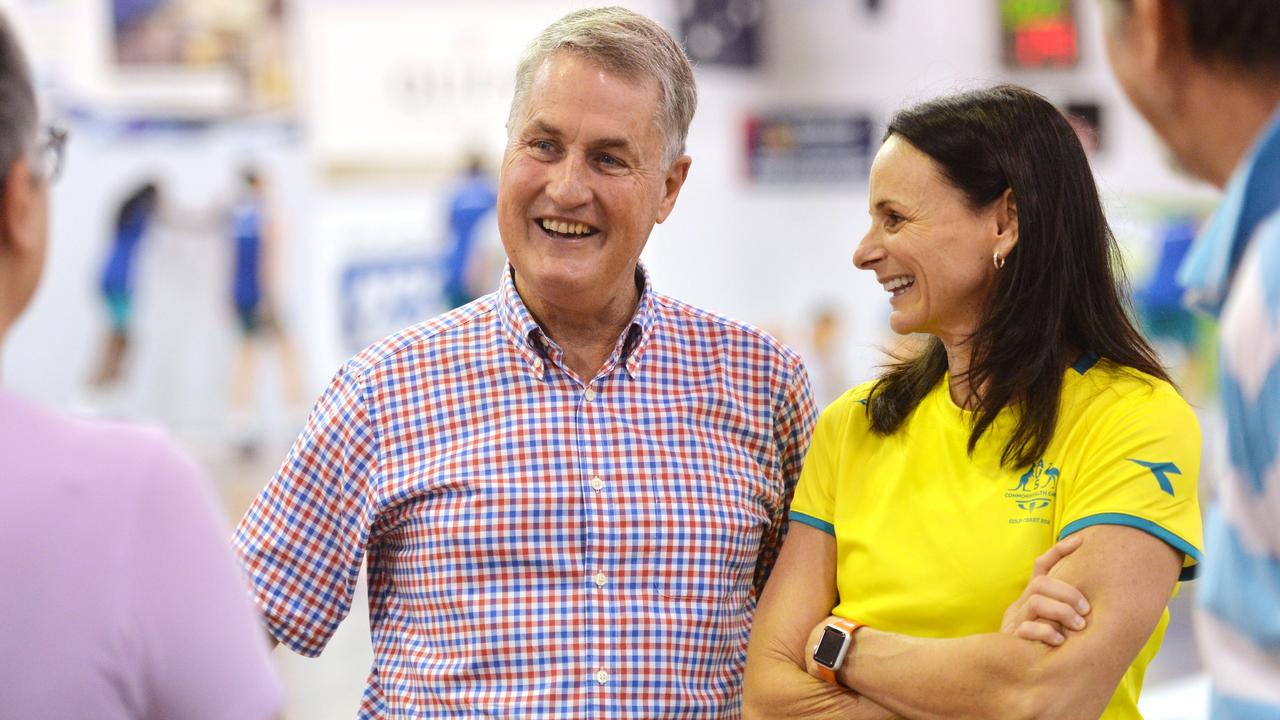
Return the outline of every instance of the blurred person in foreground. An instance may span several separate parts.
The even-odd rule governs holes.
[[[750,619],[785,529],[785,514],[815,415],[804,368],[796,354],[760,331],[658,294],[638,259],[655,225],[669,219],[691,164],[683,148],[697,98],[692,70],[679,44],[655,22],[618,7],[572,12],[546,28],[528,47],[518,67],[496,202],[500,235],[509,259],[496,292],[374,344],[341,366],[280,469],[241,521],[235,539],[272,636],[302,655],[318,655],[349,610],[362,562],[367,563],[373,659],[358,717],[736,718]]]
[[[151,718],[233,719],[274,717],[282,705],[281,691],[225,535],[210,486],[196,467],[156,432],[59,417],[0,388],[0,715],[17,718],[92,718],[104,720]],[[38,129],[36,101],[24,57],[6,20],[0,16],[0,167],[4,167],[0,198],[0,340],[32,298],[42,272],[47,242],[47,196],[60,164],[64,133]]]
[[[1280,2],[1265,0],[1100,0],[1105,12],[1108,52],[1115,74],[1126,93],[1187,170],[1226,191],[1219,208],[1201,232],[1179,272],[1188,303],[1218,317],[1220,332],[1220,387],[1228,438],[1228,472],[1216,484],[1217,498],[1206,519],[1206,538],[1211,554],[1198,595],[1197,626],[1201,649],[1214,683],[1211,714],[1214,718],[1280,719]]]
[[[891,364],[878,379],[852,389],[821,413],[791,509],[791,529],[756,615],[747,668],[744,707],[746,717],[1135,718],[1143,674],[1163,639],[1169,601],[1179,580],[1194,577],[1202,541],[1196,490],[1201,441],[1196,418],[1129,319],[1118,283],[1119,259],[1081,143],[1064,117],[1045,99],[1023,88],[1004,86],[937,99],[897,113],[873,162],[869,190],[870,227],[853,256],[890,294],[892,330],[933,336],[922,352]]]

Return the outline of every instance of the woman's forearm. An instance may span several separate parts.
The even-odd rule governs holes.
[[[911,718],[1035,718],[1044,716],[1041,689],[1048,654],[1056,651],[1042,644],[1018,639],[1009,635],[988,634],[949,639],[922,639],[865,629],[858,633],[855,651],[841,669],[842,680],[896,713]]]
[[[753,655],[748,665],[743,700],[743,716],[745,720],[799,719],[881,720],[894,717],[893,713],[865,698],[833,686],[808,674],[798,658],[794,658],[782,648],[775,648]]]
[[[843,682],[879,704],[903,716],[918,718],[1096,718],[1103,712],[1125,672],[1154,631],[1174,587],[1183,560],[1180,554],[1158,538],[1131,527],[1101,525],[1083,529],[1081,547],[1055,567],[1054,575],[1079,589],[1093,605],[1089,623],[1081,630],[1066,630],[1067,641],[1058,648],[1004,634],[986,634],[950,639],[923,639],[866,629],[860,630],[840,670]],[[812,630],[809,642],[820,632],[822,623]]]

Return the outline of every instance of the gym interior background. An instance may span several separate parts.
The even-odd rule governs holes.
[[[319,391],[346,357],[385,333],[449,309],[448,269],[458,262],[458,199],[478,166],[480,181],[498,168],[517,55],[538,30],[566,11],[598,3],[534,0],[7,0],[1,3],[27,44],[48,115],[71,131],[65,170],[52,195],[50,255],[42,286],[2,357],[6,386],[39,401],[79,412],[164,426],[200,460],[216,481],[232,521],[273,473]],[[676,31],[695,61],[700,98],[687,145],[694,164],[674,215],[654,231],[643,260],[663,292],[766,328],[804,354],[820,403],[868,376],[899,341],[887,328],[888,299],[871,275],[852,268],[851,251],[867,228],[866,175],[885,123],[897,108],[932,96],[1007,81],[1033,87],[1071,114],[1085,139],[1114,230],[1123,246],[1137,313],[1200,416],[1206,442],[1201,491],[1209,502],[1223,444],[1212,386],[1211,327],[1178,309],[1171,271],[1215,200],[1214,190],[1179,173],[1108,73],[1095,2],[1084,0],[644,0],[623,3]],[[288,686],[290,718],[347,718],[355,711],[371,657],[364,607],[359,605],[317,661],[276,652]],[[1154,720],[1204,718],[1207,694],[1188,611],[1193,582],[1175,599],[1169,635],[1149,675],[1142,708]],[[245,172],[253,172],[275,233],[267,265],[271,321],[247,332],[234,312],[236,242],[227,221],[246,191]],[[118,243],[126,201],[148,183],[157,187],[156,218],[133,248],[126,345],[121,346],[100,285]],[[466,281],[475,293],[495,287],[502,258],[491,213],[482,206],[467,221]]]

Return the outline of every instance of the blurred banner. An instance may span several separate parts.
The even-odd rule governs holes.
[[[760,37],[764,14],[764,0],[688,0],[680,3],[680,33],[689,58],[697,65],[709,64],[750,68],[760,63]]]
[[[748,177],[752,182],[775,184],[843,183],[865,183],[874,153],[873,142],[874,123],[867,113],[835,109],[790,109],[772,111],[749,116],[746,121],[746,144]]]
[[[1079,59],[1079,49],[1077,25],[1073,0],[1001,0],[999,5],[1002,33],[1002,55],[1004,64],[1011,69],[1053,67],[1074,67]]]
[[[310,119],[312,148],[322,168],[332,173],[437,172],[455,169],[462,154],[472,152],[489,157],[499,157],[505,144],[505,125],[514,86],[514,74],[521,52],[538,31],[564,13],[564,3],[536,0],[520,3],[485,1],[455,3],[384,0],[358,3],[341,0],[313,0],[300,5],[305,58],[306,116]]]
[[[124,0],[27,0],[17,3],[16,23],[33,55],[37,81],[48,99],[79,114],[118,120],[209,122],[249,117],[291,120],[295,109],[291,60],[296,55],[289,41],[293,7],[284,0]]]
[[[258,113],[288,110],[293,104],[287,64],[285,0],[221,0],[215,3],[198,0],[111,0],[111,47],[117,75],[134,87],[158,81],[157,92],[177,81],[184,83],[203,82],[220,83],[231,96],[228,103],[216,109],[222,114],[228,109],[242,113]]]

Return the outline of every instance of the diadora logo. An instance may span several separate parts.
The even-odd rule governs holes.
[[[1010,523],[1029,522],[1050,523],[1049,518],[1031,515],[1052,505],[1056,495],[1060,470],[1051,463],[1047,464],[1042,459],[1037,462],[1020,477],[1016,485],[1005,493],[1005,497],[1014,501],[1018,508],[1026,512],[1028,516],[1012,519]]]
[[[1181,475],[1180,469],[1173,462],[1152,462],[1140,460],[1132,458],[1128,458],[1129,461],[1146,468],[1152,472],[1156,479],[1161,490],[1166,493],[1172,496],[1175,494],[1171,479],[1170,480],[1169,475]]]

